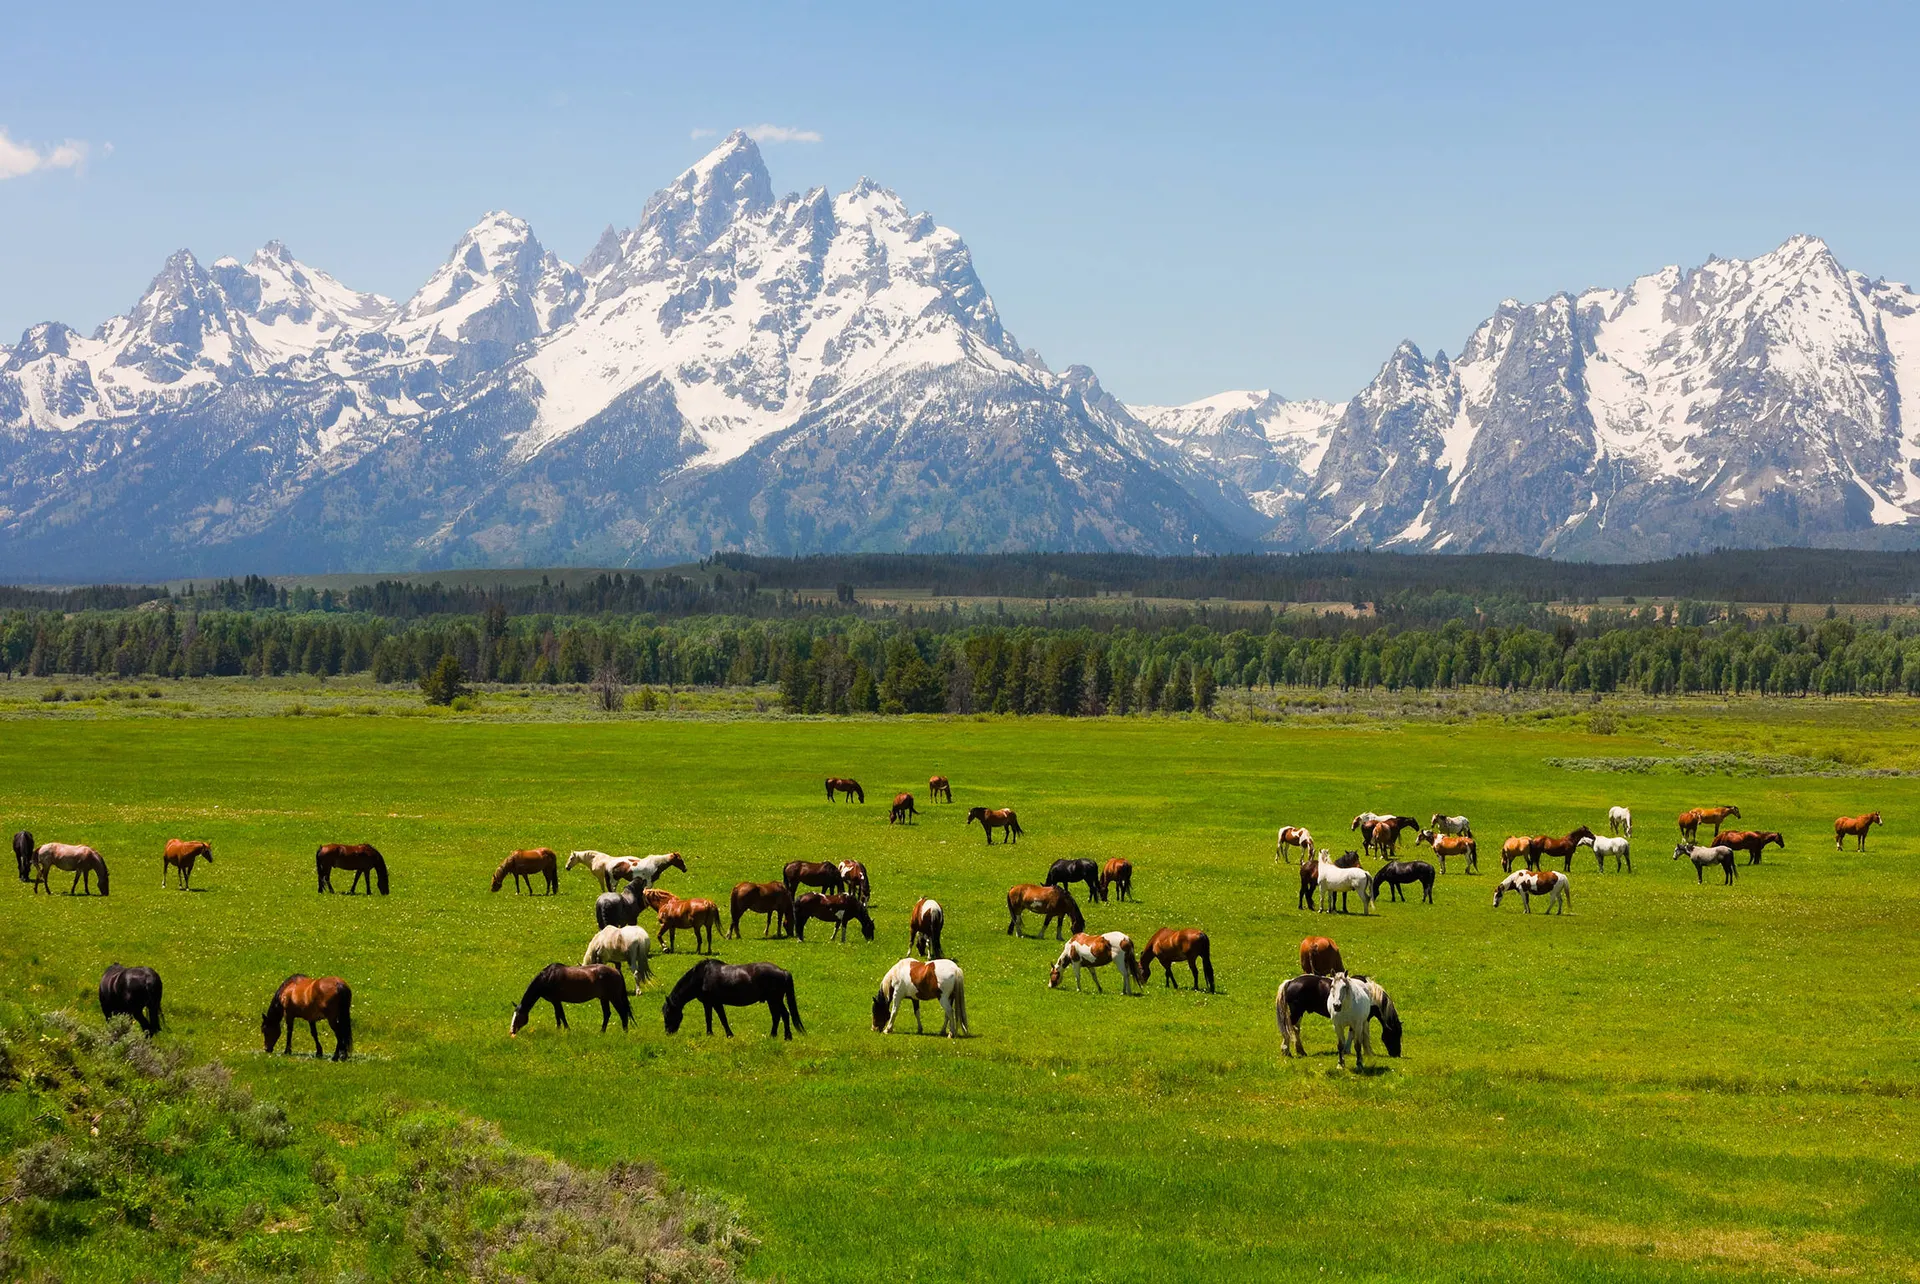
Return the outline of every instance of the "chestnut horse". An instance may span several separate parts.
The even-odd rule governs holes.
[[[1073,897],[1063,887],[1022,884],[1009,888],[1006,899],[1011,918],[1006,933],[1024,937],[1023,916],[1027,911],[1042,915],[1043,921],[1039,934],[1043,938],[1046,925],[1056,926],[1056,940],[1064,939],[1062,924],[1069,923],[1076,934],[1085,930],[1084,916]]]
[[[1104,901],[1115,895],[1121,901],[1133,900],[1131,881],[1133,874],[1133,864],[1125,858],[1116,857],[1108,860],[1102,869],[1099,880],[1100,899]]]
[[[163,891],[167,886],[167,872],[170,866],[178,871],[178,885],[181,890],[189,890],[191,872],[197,859],[204,858],[210,865],[214,858],[210,842],[198,840],[184,840],[174,839],[167,842],[163,851],[162,876]]]
[[[1595,836],[1588,826],[1582,825],[1563,837],[1540,835],[1531,838],[1529,868],[1537,867],[1543,858],[1562,858],[1564,865],[1563,872],[1570,873],[1572,859],[1583,839],[1592,840]]]
[[[792,931],[793,897],[782,882],[753,883],[744,881],[734,886],[731,895],[731,925],[728,938],[740,938],[740,921],[745,914],[757,912],[764,914],[763,940],[771,935],[777,918],[781,937]]]
[[[834,862],[809,861],[795,860],[787,863],[783,868],[783,882],[790,895],[797,895],[800,885],[816,886],[837,893],[846,891],[846,878],[839,865]]]
[[[1515,860],[1520,860],[1525,868],[1531,868],[1536,864],[1537,858],[1531,838],[1524,836],[1511,836],[1504,840],[1501,853],[1501,861],[1503,873],[1511,872]]]
[[[929,778],[928,785],[930,800],[934,802],[944,801],[949,804],[953,802],[951,786],[947,777],[940,775],[936,775]]]
[[[823,895],[816,893],[808,893],[795,898],[793,916],[796,939],[803,940],[806,924],[816,919],[836,924],[829,939],[849,940],[848,925],[851,920],[860,923],[866,941],[874,940],[875,928],[869,912],[856,896],[848,894]]]
[[[1851,835],[1857,838],[1856,850],[1863,852],[1868,832],[1873,824],[1884,824],[1881,814],[1878,811],[1857,817],[1843,817],[1835,820],[1836,850],[1844,850],[1843,841],[1845,836]]]
[[[1014,811],[1010,808],[993,810],[982,807],[974,807],[969,810],[965,823],[969,825],[977,821],[981,824],[988,845],[993,845],[992,832],[996,827],[1005,830],[1004,842],[1012,844],[1023,831]]]
[[[534,892],[534,875],[543,875],[550,895],[556,894],[558,889],[558,861],[556,853],[549,848],[515,850],[498,866],[492,880],[491,890],[497,893],[502,887],[507,876],[512,873],[517,895],[524,880],[529,895]]]
[[[1418,832],[1419,826],[1416,818],[1403,816],[1387,816],[1362,827],[1363,850],[1369,850],[1379,858],[1393,859],[1399,835],[1403,830],[1412,829]]]
[[[330,873],[335,869],[353,870],[354,876],[348,894],[356,894],[361,878],[367,876],[370,894],[376,878],[380,894],[387,895],[390,890],[387,866],[381,853],[370,844],[324,844],[316,850],[316,864],[319,892],[334,892]]]
[[[848,802],[852,803],[856,799],[864,805],[864,791],[858,782],[849,778],[826,778],[825,783],[826,796],[830,802],[836,801],[836,794],[845,794]]]
[[[294,1023],[303,1019],[308,1022],[318,1058],[324,1055],[316,1023],[323,1018],[328,1022],[336,1041],[333,1061],[346,1061],[352,1050],[351,989],[343,979],[337,976],[314,979],[302,974],[294,974],[280,984],[262,1019],[261,1026],[266,1052],[273,1053],[284,1021],[286,1028],[286,1053],[291,1055]]]
[[[1210,953],[1210,939],[1203,930],[1164,928],[1155,932],[1143,950],[1137,954],[1137,978],[1144,984],[1149,980],[1152,964],[1157,960],[1163,968],[1165,985],[1179,989],[1173,973],[1173,964],[1184,962],[1189,965],[1194,990],[1198,990],[1203,968],[1207,992],[1215,992],[1215,982]]]
[[[1711,823],[1716,839],[1727,818],[1741,818],[1740,808],[1731,804],[1707,808],[1697,808],[1681,813],[1678,818],[1678,825],[1683,838],[1690,844],[1696,839],[1698,826]]]
[[[1777,845],[1784,850],[1784,836],[1777,831],[1725,831],[1718,836],[1717,843],[1747,853],[1749,866],[1761,863],[1762,850],[1770,844]]]
[[[92,895],[92,877],[98,875],[100,895],[109,896],[109,873],[105,860],[90,846],[55,843],[46,843],[37,848],[34,854],[37,876],[32,889],[36,894],[43,889],[52,895],[49,883],[50,872],[55,868],[75,874],[68,894],[73,895],[83,890],[86,895]]]
[[[696,949],[706,954],[714,950],[714,934],[720,923],[720,911],[714,903],[703,898],[681,899],[663,888],[648,888],[643,894],[646,904],[656,912],[659,931],[666,943],[664,952],[674,952],[675,933],[680,930],[690,930],[694,934]]]
[[[1301,941],[1299,952],[1302,972],[1311,975],[1331,975],[1346,969],[1336,943],[1329,938],[1321,936],[1308,936]]]
[[[911,818],[918,815],[912,793],[899,793],[893,800],[889,814],[889,826],[896,823],[907,824],[911,823]]]
[[[857,896],[864,905],[870,901],[871,888],[869,875],[863,863],[857,860],[844,860],[837,863],[849,892]]]
[[[1447,857],[1461,855],[1466,856],[1466,869],[1468,873],[1477,872],[1477,842],[1472,836],[1458,836],[1427,830],[1418,834],[1418,840],[1429,845],[1440,861],[1440,873],[1445,874]]]
[[[513,1012],[510,1022],[509,1037],[515,1037],[528,1022],[532,1009],[542,1000],[552,1004],[557,1028],[569,1028],[563,1004],[599,1001],[603,1012],[602,1034],[606,1032],[613,1014],[619,1014],[624,1032],[633,1017],[623,978],[615,967],[598,963],[574,968],[554,961],[547,965],[533,978]]]
[[[938,902],[929,898],[919,898],[910,912],[909,933],[910,951],[935,959],[942,957],[942,946],[941,939],[944,927],[944,911]]]

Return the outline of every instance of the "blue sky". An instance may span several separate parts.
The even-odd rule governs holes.
[[[1499,300],[1624,281],[1667,263],[1759,253],[1801,230],[1826,237],[1844,263],[1872,275],[1920,282],[1917,20],[1900,7],[1867,5],[1021,5],[565,6],[332,4],[89,7],[84,25],[59,5],[23,6],[0,21],[1,173],[0,335],[49,318],[88,328],[129,306],[169,252],[184,245],[207,260],[276,239],[353,286],[404,297],[425,278],[464,228],[491,207],[523,214],[550,249],[578,260],[605,224],[631,225],[648,195],[705,150],[692,131],[769,123],[820,137],[763,146],[778,190],[875,178],[964,235],[1010,329],[1057,367],[1084,361],[1127,401],[1184,401],[1227,388],[1269,386],[1289,396],[1350,397],[1403,337],[1451,352]]]

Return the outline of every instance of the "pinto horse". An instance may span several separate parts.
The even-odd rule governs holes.
[[[849,778],[826,778],[825,783],[826,796],[830,802],[836,801],[836,794],[844,794],[849,804],[856,800],[864,804],[864,791],[857,781]]]
[[[1592,840],[1595,836],[1589,827],[1582,825],[1563,837],[1538,835],[1531,838],[1529,868],[1537,867],[1545,858],[1563,858],[1563,872],[1570,873],[1573,856],[1583,840]]]
[[[1024,938],[1023,915],[1029,912],[1043,915],[1043,922],[1039,934],[1043,937],[1046,926],[1056,926],[1056,940],[1063,939],[1062,923],[1069,924],[1075,933],[1085,930],[1084,917],[1076,901],[1064,887],[1023,884],[1009,888],[1006,899],[1011,919],[1006,934],[1016,934]]]
[[[100,895],[104,897],[109,894],[109,873],[105,860],[90,846],[55,843],[46,843],[37,848],[34,854],[37,874],[34,886],[34,893],[44,889],[50,896],[49,875],[54,868],[75,874],[68,895],[83,891],[87,895],[92,895],[92,877],[98,875]]]
[[[1004,842],[1013,843],[1024,832],[1013,809],[988,809],[984,807],[970,808],[964,823],[968,826],[977,821],[981,824],[988,845],[993,845],[992,832],[996,827],[1005,830]]]
[[[1300,1039],[1300,1028],[1303,1017],[1309,1013],[1327,1016],[1333,974],[1307,974],[1282,983],[1276,994],[1276,1018],[1283,1040],[1283,1050],[1286,1056],[1306,1055]],[[1369,977],[1352,977],[1366,985],[1372,1006],[1371,1016],[1380,1024],[1383,1042],[1391,1058],[1401,1056],[1402,1024],[1390,997]]]
[[[619,1014],[623,1031],[628,1029],[632,1014],[623,978],[615,967],[596,963],[574,968],[554,961],[536,973],[513,1012],[508,1033],[513,1038],[526,1026],[533,1008],[543,1001],[552,1003],[557,1028],[569,1028],[563,1004],[599,1001],[603,1012],[602,1034],[606,1032],[613,1014]]]
[[[172,839],[167,841],[163,851],[162,874],[162,889],[167,888],[167,872],[170,866],[178,871],[178,885],[181,890],[188,890],[192,870],[197,859],[204,858],[210,865],[214,859],[211,844],[205,841]]]
[[[354,874],[348,894],[356,894],[362,876],[368,879],[370,894],[376,878],[380,894],[387,895],[390,890],[388,870],[382,854],[370,844],[329,844],[321,845],[316,852],[318,892],[334,892],[330,875],[334,869],[352,870]]]
[[[870,902],[871,884],[868,872],[863,863],[857,860],[844,860],[837,863],[849,892],[857,896],[864,905]]]
[[[300,1019],[308,1021],[317,1059],[325,1055],[317,1031],[318,1020],[327,1020],[337,1043],[331,1060],[338,1062],[349,1059],[352,1050],[351,989],[343,979],[337,976],[315,979],[302,974],[296,974],[286,979],[278,988],[262,1018],[261,1027],[266,1052],[271,1054],[278,1043],[283,1021],[286,1027],[286,1053],[291,1056],[294,1023]]]
[[[1704,868],[1711,866],[1720,866],[1724,872],[1723,885],[1731,885],[1736,879],[1736,850],[1729,845],[1699,846],[1683,842],[1675,846],[1674,860],[1687,856],[1696,870],[1697,883],[1704,883]]]
[[[937,999],[942,1006],[945,1020],[941,1034],[949,1038],[970,1035],[966,1012],[963,973],[957,965],[945,959],[924,962],[904,957],[883,976],[873,1003],[873,1029],[880,1034],[891,1034],[901,1003],[912,1002],[917,1033],[925,1033],[920,1016],[920,1003]]]
[[[1105,900],[1099,881],[1099,867],[1093,860],[1082,858],[1064,858],[1052,862],[1044,881],[1045,885],[1067,888],[1074,882],[1085,882],[1091,902],[1097,902]]]
[[[1722,805],[1717,807],[1691,809],[1678,815],[1678,823],[1683,839],[1690,843],[1695,840],[1698,828],[1703,824],[1711,824],[1716,838],[1727,818],[1741,818],[1739,807],[1732,805]]]
[[[20,882],[33,882],[33,860],[35,845],[31,832],[22,830],[15,833],[12,841]]]
[[[1777,845],[1784,850],[1784,837],[1777,831],[1725,831],[1718,836],[1717,843],[1746,853],[1748,857],[1747,864],[1756,865],[1760,863],[1763,849],[1770,844]]]
[[[766,1002],[773,1019],[770,1037],[781,1033],[784,1024],[786,1040],[791,1040],[795,1029],[805,1033],[797,1006],[794,982],[791,973],[769,962],[732,966],[716,959],[702,959],[680,977],[663,1003],[664,1028],[669,1035],[676,1034],[681,1025],[686,1004],[698,1000],[704,1007],[708,1035],[713,1033],[713,1019],[717,1011],[726,1037],[734,1037],[724,1009],[728,1006],[749,1006]]]
[[[1868,833],[1872,825],[1884,823],[1881,815],[1878,811],[1857,817],[1844,817],[1836,819],[1834,823],[1837,850],[1844,850],[1844,837],[1851,835],[1857,838],[1856,850],[1863,851]]]
[[[1531,914],[1530,900],[1536,896],[1546,896],[1549,900],[1548,913],[1553,913],[1557,907],[1563,916],[1571,900],[1569,879],[1566,874],[1548,870],[1535,871],[1523,869],[1510,874],[1496,887],[1493,904],[1496,909],[1507,891],[1519,891],[1523,899],[1523,910]]]
[[[1215,985],[1208,934],[1202,930],[1164,928],[1156,931],[1138,956],[1137,966],[1138,978],[1144,984],[1150,977],[1152,964],[1157,960],[1163,968],[1165,985],[1179,989],[1173,973],[1173,964],[1184,962],[1189,966],[1194,990],[1198,991],[1203,969],[1207,992],[1214,993]]]
[[[909,933],[909,949],[930,959],[939,959],[943,954],[941,940],[944,927],[944,911],[938,902],[929,898],[919,898],[910,912]]]
[[[1405,883],[1419,882],[1423,889],[1423,903],[1433,903],[1433,890],[1435,878],[1435,867],[1428,862],[1419,860],[1403,861],[1395,860],[1382,867],[1374,876],[1377,884],[1389,888],[1389,899],[1404,901],[1405,897],[1401,889]]]
[[[793,916],[796,939],[803,941],[806,923],[817,919],[835,924],[829,939],[847,941],[849,920],[860,923],[865,939],[871,942],[875,935],[875,927],[869,912],[856,896],[849,894],[826,895],[807,893],[795,898]]]
[[[1097,992],[1103,992],[1098,973],[1099,968],[1118,963],[1123,982],[1123,995],[1134,995],[1134,949],[1130,936],[1118,931],[1099,935],[1077,932],[1067,941],[1049,972],[1048,985],[1050,989],[1058,988],[1066,968],[1072,966],[1077,991],[1081,990],[1081,974],[1084,969],[1094,977]]]
[[[797,896],[799,887],[803,885],[818,887],[837,893],[844,892],[846,888],[846,879],[838,864],[833,862],[795,860],[787,863],[783,868],[782,880],[790,895]]]
[[[1295,848],[1300,850],[1303,857],[1311,855],[1314,849],[1314,841],[1312,835],[1306,828],[1297,826],[1282,826],[1277,832],[1275,859],[1277,862],[1285,856],[1288,848]]]
[[[1427,830],[1418,834],[1418,841],[1428,844],[1440,861],[1440,873],[1445,874],[1447,857],[1461,855],[1466,856],[1466,869],[1468,873],[1477,872],[1477,842],[1472,836],[1458,836]]]
[[[928,785],[930,800],[934,802],[945,802],[951,804],[953,800],[950,782],[946,776],[936,775],[929,778]]]
[[[1117,894],[1118,899],[1124,901],[1133,899],[1132,888],[1133,864],[1125,858],[1115,857],[1108,860],[1102,868],[1099,880],[1100,892],[1098,899],[1104,901]]]
[[[149,1035],[157,1033],[161,1025],[162,982],[158,973],[152,968],[143,966],[127,967],[115,962],[106,969],[99,984],[98,995],[103,1017],[109,1019],[118,1014],[128,1015]]]
[[[1330,975],[1346,970],[1337,945],[1331,938],[1320,936],[1308,936],[1301,941],[1299,952],[1302,972],[1311,975]]]
[[[582,959],[582,968],[597,963],[611,965],[618,972],[623,962],[634,971],[634,992],[638,994],[640,985],[651,978],[650,956],[650,937],[638,924],[629,926],[615,926],[603,928],[590,940]]]
[[[557,854],[548,848],[515,850],[498,866],[492,879],[491,890],[497,893],[502,887],[507,876],[512,874],[517,895],[524,881],[529,895],[534,892],[534,875],[544,876],[549,896],[558,892],[559,872]]]
[[[728,934],[730,939],[740,938],[739,923],[745,914],[758,912],[764,914],[763,940],[771,935],[777,918],[781,936],[787,935],[793,927],[793,897],[782,882],[753,883],[743,882],[734,886],[731,893],[731,924]]]
[[[889,825],[897,823],[908,824],[917,814],[914,797],[910,792],[897,794],[892,803],[889,814]]]
[[[703,898],[682,899],[661,888],[649,888],[642,894],[646,904],[656,912],[660,931],[666,942],[665,952],[674,952],[676,931],[689,930],[693,932],[697,951],[710,954],[714,947],[714,934],[720,923],[720,913],[716,904]]]

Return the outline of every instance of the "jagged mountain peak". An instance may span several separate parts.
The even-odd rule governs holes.
[[[635,237],[656,242],[660,257],[685,258],[704,250],[738,218],[760,214],[775,203],[771,180],[757,145],[743,130],[736,130],[646,203]]]

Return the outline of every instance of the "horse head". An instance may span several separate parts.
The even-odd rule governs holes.
[[[1402,1024],[1391,998],[1382,991],[1381,1001],[1375,1008],[1375,1015],[1379,1018],[1383,1043],[1390,1057],[1397,1058],[1401,1057],[1402,1037],[1403,1032]]]
[[[675,868],[683,872],[687,872],[687,866],[681,854],[676,851],[669,854],[669,858],[661,868]]]
[[[261,1031],[264,1039],[265,1051],[271,1053],[279,1039],[282,1026],[281,1008],[277,998],[265,1012],[261,1020]]]
[[[1682,856],[1690,854],[1690,848],[1687,843],[1683,842],[1676,845],[1673,854],[1673,859],[1678,861]]]
[[[889,1013],[890,1005],[886,987],[884,983],[873,1000],[872,1011],[872,1029],[876,1032],[883,1031]]]
[[[1348,973],[1338,972],[1329,979],[1328,1006],[1329,1017],[1335,1019],[1347,1004]]]
[[[982,806],[977,806],[969,809],[964,823],[969,826],[977,820],[985,827],[986,808]]]

